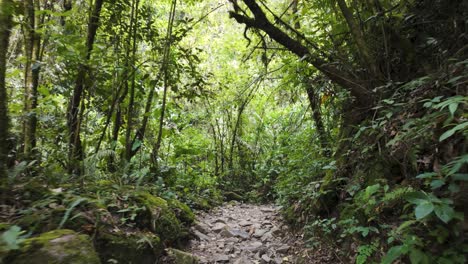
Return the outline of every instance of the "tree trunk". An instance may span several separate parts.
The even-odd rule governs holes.
[[[80,135],[81,121],[79,112],[82,102],[82,98],[86,89],[85,87],[86,77],[88,70],[88,66],[82,62],[79,67],[72,96],[68,108],[67,124],[69,135],[69,154],[68,158],[69,162],[68,167],[68,172],[71,174],[81,175],[81,164],[84,157]],[[101,10],[104,0],[96,0],[93,9],[89,22],[86,44],[86,48],[85,63],[87,63],[90,59],[98,27],[99,27],[99,21]]]
[[[131,133],[133,129],[134,109],[135,91],[135,87],[136,83],[135,74],[133,74],[130,88],[130,95],[128,107],[127,112],[127,124],[125,140],[126,143],[125,154],[126,161],[129,162],[133,155],[132,154],[133,141],[131,138]],[[138,24],[137,26],[138,16],[138,9],[139,1],[133,1],[132,6],[130,26],[130,30],[129,39],[132,39],[132,51],[131,55],[132,61],[130,65],[132,69],[135,67],[136,58],[137,40],[137,30]]]
[[[165,47],[163,61],[164,59],[163,68],[163,80],[164,86],[161,110],[161,115],[160,115],[157,139],[156,143],[153,149],[152,154],[153,170],[158,171],[159,169],[159,165],[158,161],[159,157],[159,152],[162,142],[162,138],[164,118],[166,109],[167,98],[168,88],[169,90],[168,84],[169,64],[171,44],[172,32],[172,28],[174,23],[176,7],[176,0],[173,0],[172,2],[170,15],[168,23],[167,35],[166,36],[166,43]]]
[[[324,125],[320,109],[320,104],[319,100],[318,95],[314,90],[313,84],[312,80],[308,79],[304,84],[306,87],[306,92],[308,97],[312,112],[312,117],[314,121],[321,148],[321,153],[326,157],[330,157],[330,151],[329,147],[330,147],[328,140],[329,137]],[[295,25],[294,24],[296,30],[300,30],[300,24],[298,20],[297,21],[298,15],[298,0],[294,0],[293,5],[293,13],[296,20]]]
[[[7,62],[6,60],[9,43],[10,31],[12,27],[13,1],[11,0],[2,0],[0,3],[0,180],[2,181],[7,178],[7,167],[9,150],[9,126],[8,107],[8,103],[5,79]]]
[[[358,53],[360,54],[363,61],[363,65],[366,65],[373,77],[377,79],[381,77],[380,71],[376,64],[376,61],[372,55],[370,50],[367,44],[362,31],[359,27],[358,23],[355,20],[351,11],[346,4],[345,0],[337,0],[338,5],[347,23],[354,40],[358,49]]]
[[[321,153],[326,157],[330,157],[330,147],[328,138],[328,134],[323,123],[322,116],[320,110],[320,104],[319,99],[313,88],[313,87],[309,80],[309,83],[306,83],[306,90],[308,98],[312,111],[312,117],[314,121],[316,128],[319,141],[321,148]]]
[[[25,0],[24,5],[25,17],[26,23],[24,32],[25,38],[25,52],[26,56],[25,73],[25,88],[24,111],[23,136],[24,136],[23,145],[23,154],[26,159],[33,159],[36,145],[36,138],[37,116],[36,110],[37,106],[37,102],[40,68],[41,39],[39,35],[36,31],[38,27],[39,20],[35,13],[35,9],[39,9],[39,1]]]

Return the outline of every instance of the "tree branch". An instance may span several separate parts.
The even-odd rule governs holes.
[[[274,40],[282,45],[302,59],[304,59],[324,74],[333,81],[347,89],[356,97],[358,101],[369,101],[369,99],[372,94],[367,88],[358,81],[350,77],[350,75],[325,62],[324,60],[310,52],[310,50],[299,41],[290,37],[290,36],[272,24],[268,19],[262,10],[254,0],[243,0],[255,17],[251,18],[237,13],[233,11],[229,12],[231,18],[233,18],[239,23],[244,24],[248,27],[256,28],[262,30]]]

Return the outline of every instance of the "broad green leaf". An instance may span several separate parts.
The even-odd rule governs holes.
[[[439,188],[445,184],[445,181],[438,179],[437,180],[433,180],[431,183],[431,187],[432,189],[436,189]]]
[[[415,208],[415,215],[417,220],[419,220],[425,217],[431,213],[434,209],[434,205],[430,202],[428,201],[424,201]]]
[[[443,221],[444,223],[448,223],[454,216],[454,214],[455,212],[453,208],[447,205],[436,205],[434,209],[435,213],[439,219]]]
[[[451,176],[453,180],[466,181],[468,181],[468,174],[464,173],[456,173],[458,174],[454,174]]]
[[[410,252],[409,256],[410,258],[411,264],[427,264],[429,263],[429,259],[425,253],[420,250],[416,249],[411,249]]]
[[[439,175],[435,172],[426,172],[428,173],[423,173],[418,175],[416,178],[420,179],[431,178],[434,176],[435,176]]]
[[[455,113],[458,107],[458,103],[456,102],[452,103],[449,105],[449,110],[452,115]]]
[[[428,197],[425,193],[419,192],[409,192],[411,193],[407,193],[404,198],[409,202],[417,205],[422,203],[426,201],[427,201]]]
[[[395,246],[391,248],[383,258],[381,263],[384,264],[392,264],[394,260],[395,260],[400,257],[403,253],[402,248],[403,250],[403,246],[399,245],[401,246]]]
[[[132,146],[132,151],[134,151],[140,147],[142,143],[141,141],[137,139],[137,141],[136,139]]]
[[[468,122],[464,122],[464,123],[459,124],[451,129],[445,132],[440,136],[439,140],[440,142],[450,137],[455,133],[460,130],[463,130],[468,127]]]

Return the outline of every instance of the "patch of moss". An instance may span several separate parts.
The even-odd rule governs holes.
[[[241,195],[235,192],[232,192],[228,191],[230,192],[225,192],[224,195],[226,201],[243,201],[244,199]]]
[[[138,264],[154,264],[162,256],[163,250],[163,245],[160,238],[156,235],[150,232],[142,232],[126,234],[122,232],[113,233],[102,231],[98,235],[96,241],[96,248],[100,258],[103,263],[107,263],[111,260],[119,261],[117,263]]]
[[[20,249],[11,253],[6,259],[6,263],[17,264],[41,264],[45,263],[52,264],[99,264],[100,261],[88,236],[80,234],[68,229],[60,229],[41,234],[40,236],[28,239],[23,242]]]
[[[167,249],[167,250],[169,257],[173,263],[180,264],[197,264],[200,262],[199,261],[196,257],[189,253],[179,250],[171,248],[169,249]]]
[[[137,192],[135,195],[135,199],[137,202],[145,207],[145,210],[139,214],[138,219],[138,224],[144,228],[148,228],[154,232],[159,235],[163,242],[171,243],[177,241],[181,236],[181,225],[179,221],[174,213],[169,207],[167,201],[159,197],[154,196],[147,192]]]
[[[0,223],[0,232],[2,232],[8,230],[12,225],[8,223]]]
[[[193,223],[195,219],[195,216],[190,207],[183,203],[175,199],[172,199],[168,201],[168,203],[169,207],[174,211],[178,219],[183,223],[187,225],[189,225]]]

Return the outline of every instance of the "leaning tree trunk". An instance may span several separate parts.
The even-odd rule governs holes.
[[[88,71],[88,67],[86,64],[90,59],[98,27],[101,10],[104,0],[95,0],[93,11],[88,26],[88,30],[86,44],[86,48],[85,63],[80,64],[74,87],[73,94],[69,103],[68,110],[67,123],[69,135],[69,154],[68,158],[69,162],[68,167],[68,172],[71,174],[81,175],[81,164],[84,158],[80,134],[81,123],[79,110],[82,103],[82,99],[85,89],[86,76]]]
[[[6,70],[6,60],[9,43],[10,31],[12,26],[13,0],[2,0],[0,3],[0,180],[3,180],[7,178],[7,168],[9,148],[8,140],[9,134],[8,101],[5,80]]]

